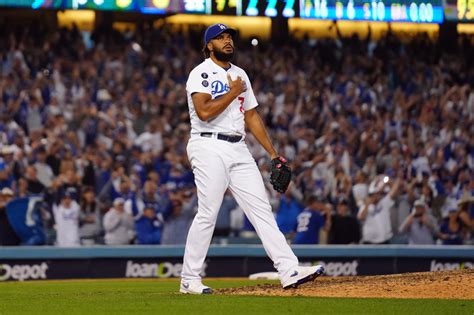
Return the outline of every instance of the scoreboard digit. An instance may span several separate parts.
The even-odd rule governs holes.
[[[458,19],[461,20],[470,21],[474,22],[474,0],[459,0],[457,1],[457,5]]]
[[[212,14],[219,15],[238,15],[238,5],[240,4],[240,0],[210,0],[208,1],[212,1],[212,5],[211,10]]]
[[[257,5],[259,0],[250,0],[250,1],[245,11],[245,15],[250,16],[257,16],[259,15],[259,11],[257,7]]]
[[[283,16],[287,18],[295,17],[295,9],[294,11],[295,0],[285,0],[285,4],[286,2],[284,9],[282,13]]]
[[[243,14],[247,16],[261,16],[272,17],[283,16],[288,18],[295,17],[297,12],[296,7],[297,4],[295,0],[236,0],[238,1],[242,1]]]
[[[268,0],[267,3],[267,7],[266,7],[264,15],[268,17],[276,17],[278,12],[277,12],[276,8],[277,0]]]

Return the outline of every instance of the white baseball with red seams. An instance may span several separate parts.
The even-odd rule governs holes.
[[[216,219],[225,191],[229,188],[238,203],[254,226],[258,235],[261,239],[266,252],[272,260],[281,280],[282,284],[292,282],[291,276],[298,267],[298,260],[287,243],[283,235],[278,228],[264,186],[263,179],[255,161],[243,140],[236,143],[232,143],[212,137],[201,137],[200,132],[224,133],[245,135],[244,111],[255,108],[258,104],[254,94],[248,77],[244,70],[232,64],[227,71],[208,58],[191,71],[186,85],[191,124],[191,137],[187,146],[187,154],[192,166],[198,193],[198,211],[189,231],[185,250],[182,274],[182,281],[194,281],[202,279],[200,275],[213,233]],[[220,115],[208,122],[200,120],[196,112],[192,99],[192,93],[203,93],[210,94],[213,100],[229,91],[227,73],[234,80],[239,76],[246,82],[247,90],[234,100]]]

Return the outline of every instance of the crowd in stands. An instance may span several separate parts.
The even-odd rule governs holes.
[[[395,243],[424,244],[473,244],[474,230],[474,57],[474,38],[460,35],[457,45],[445,46],[422,35],[404,43],[389,31],[380,41],[355,37],[331,39],[291,39],[279,44],[263,43],[255,47],[240,39],[235,63],[248,72],[259,104],[258,109],[280,154],[289,160],[294,174],[293,182],[285,194],[276,193],[268,184],[268,193],[280,229],[294,244],[372,244]],[[0,60],[0,245],[45,244],[60,246],[146,244],[184,244],[191,221],[197,210],[197,199],[193,176],[185,151],[190,129],[185,84],[189,71],[202,60],[202,27],[183,32],[166,26],[155,28],[144,25],[133,31],[98,30],[90,34],[74,29],[47,30],[43,25],[16,29],[0,25]],[[255,232],[231,195],[226,193],[216,225],[215,239],[227,243],[231,237],[254,238]],[[37,211],[44,237],[33,242],[22,239],[9,213],[13,199],[39,197]],[[269,157],[249,134],[246,140],[267,184],[269,176]]]

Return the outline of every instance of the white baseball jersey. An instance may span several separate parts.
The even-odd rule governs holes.
[[[79,217],[80,207],[76,201],[72,201],[72,202],[69,208],[65,208],[62,204],[57,205],[53,205],[53,211],[56,224],[57,234],[57,245],[63,247],[76,246],[80,246],[79,235]]]
[[[245,134],[244,111],[250,110],[258,105],[256,98],[253,92],[249,78],[243,69],[232,64],[229,69],[226,70],[213,62],[209,57],[191,71],[186,86],[191,125],[191,134],[195,134],[203,132],[216,132]],[[234,80],[239,76],[246,82],[247,90],[233,100],[231,104],[219,115],[208,121],[204,121],[200,120],[196,112],[192,98],[192,94],[197,93],[205,93],[211,95],[213,100],[227,93],[229,89],[227,74]]]
[[[368,212],[362,226],[362,241],[366,242],[377,243],[381,243],[386,241],[390,239],[393,235],[391,225],[390,213],[390,209],[394,204],[393,199],[388,195],[387,195],[379,201],[377,205],[371,204],[368,208]],[[359,213],[362,211],[364,206],[359,208]]]

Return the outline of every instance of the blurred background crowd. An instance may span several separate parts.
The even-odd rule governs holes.
[[[260,105],[258,109],[280,154],[289,159],[295,178],[286,194],[279,194],[267,187],[278,225],[290,242],[297,244],[384,244],[474,244],[474,37],[459,37],[458,45],[447,47],[422,35],[404,43],[389,32],[380,40],[354,37],[333,39],[289,39],[283,43],[260,43],[257,47],[238,39],[235,63],[247,71]],[[98,30],[87,37],[76,29],[47,30],[40,26],[17,29],[0,26],[0,59],[0,245],[43,245],[74,246],[100,244],[184,244],[191,221],[197,209],[196,190],[185,150],[190,129],[185,85],[189,71],[202,61],[202,27],[186,31],[172,30],[165,25],[157,29],[144,25],[135,31]],[[224,199],[216,226],[214,243],[256,242],[256,233],[229,193]],[[32,219],[39,231],[31,233],[41,237],[24,238],[12,218],[15,205],[38,198]],[[268,184],[269,158],[252,136],[245,138]]]

